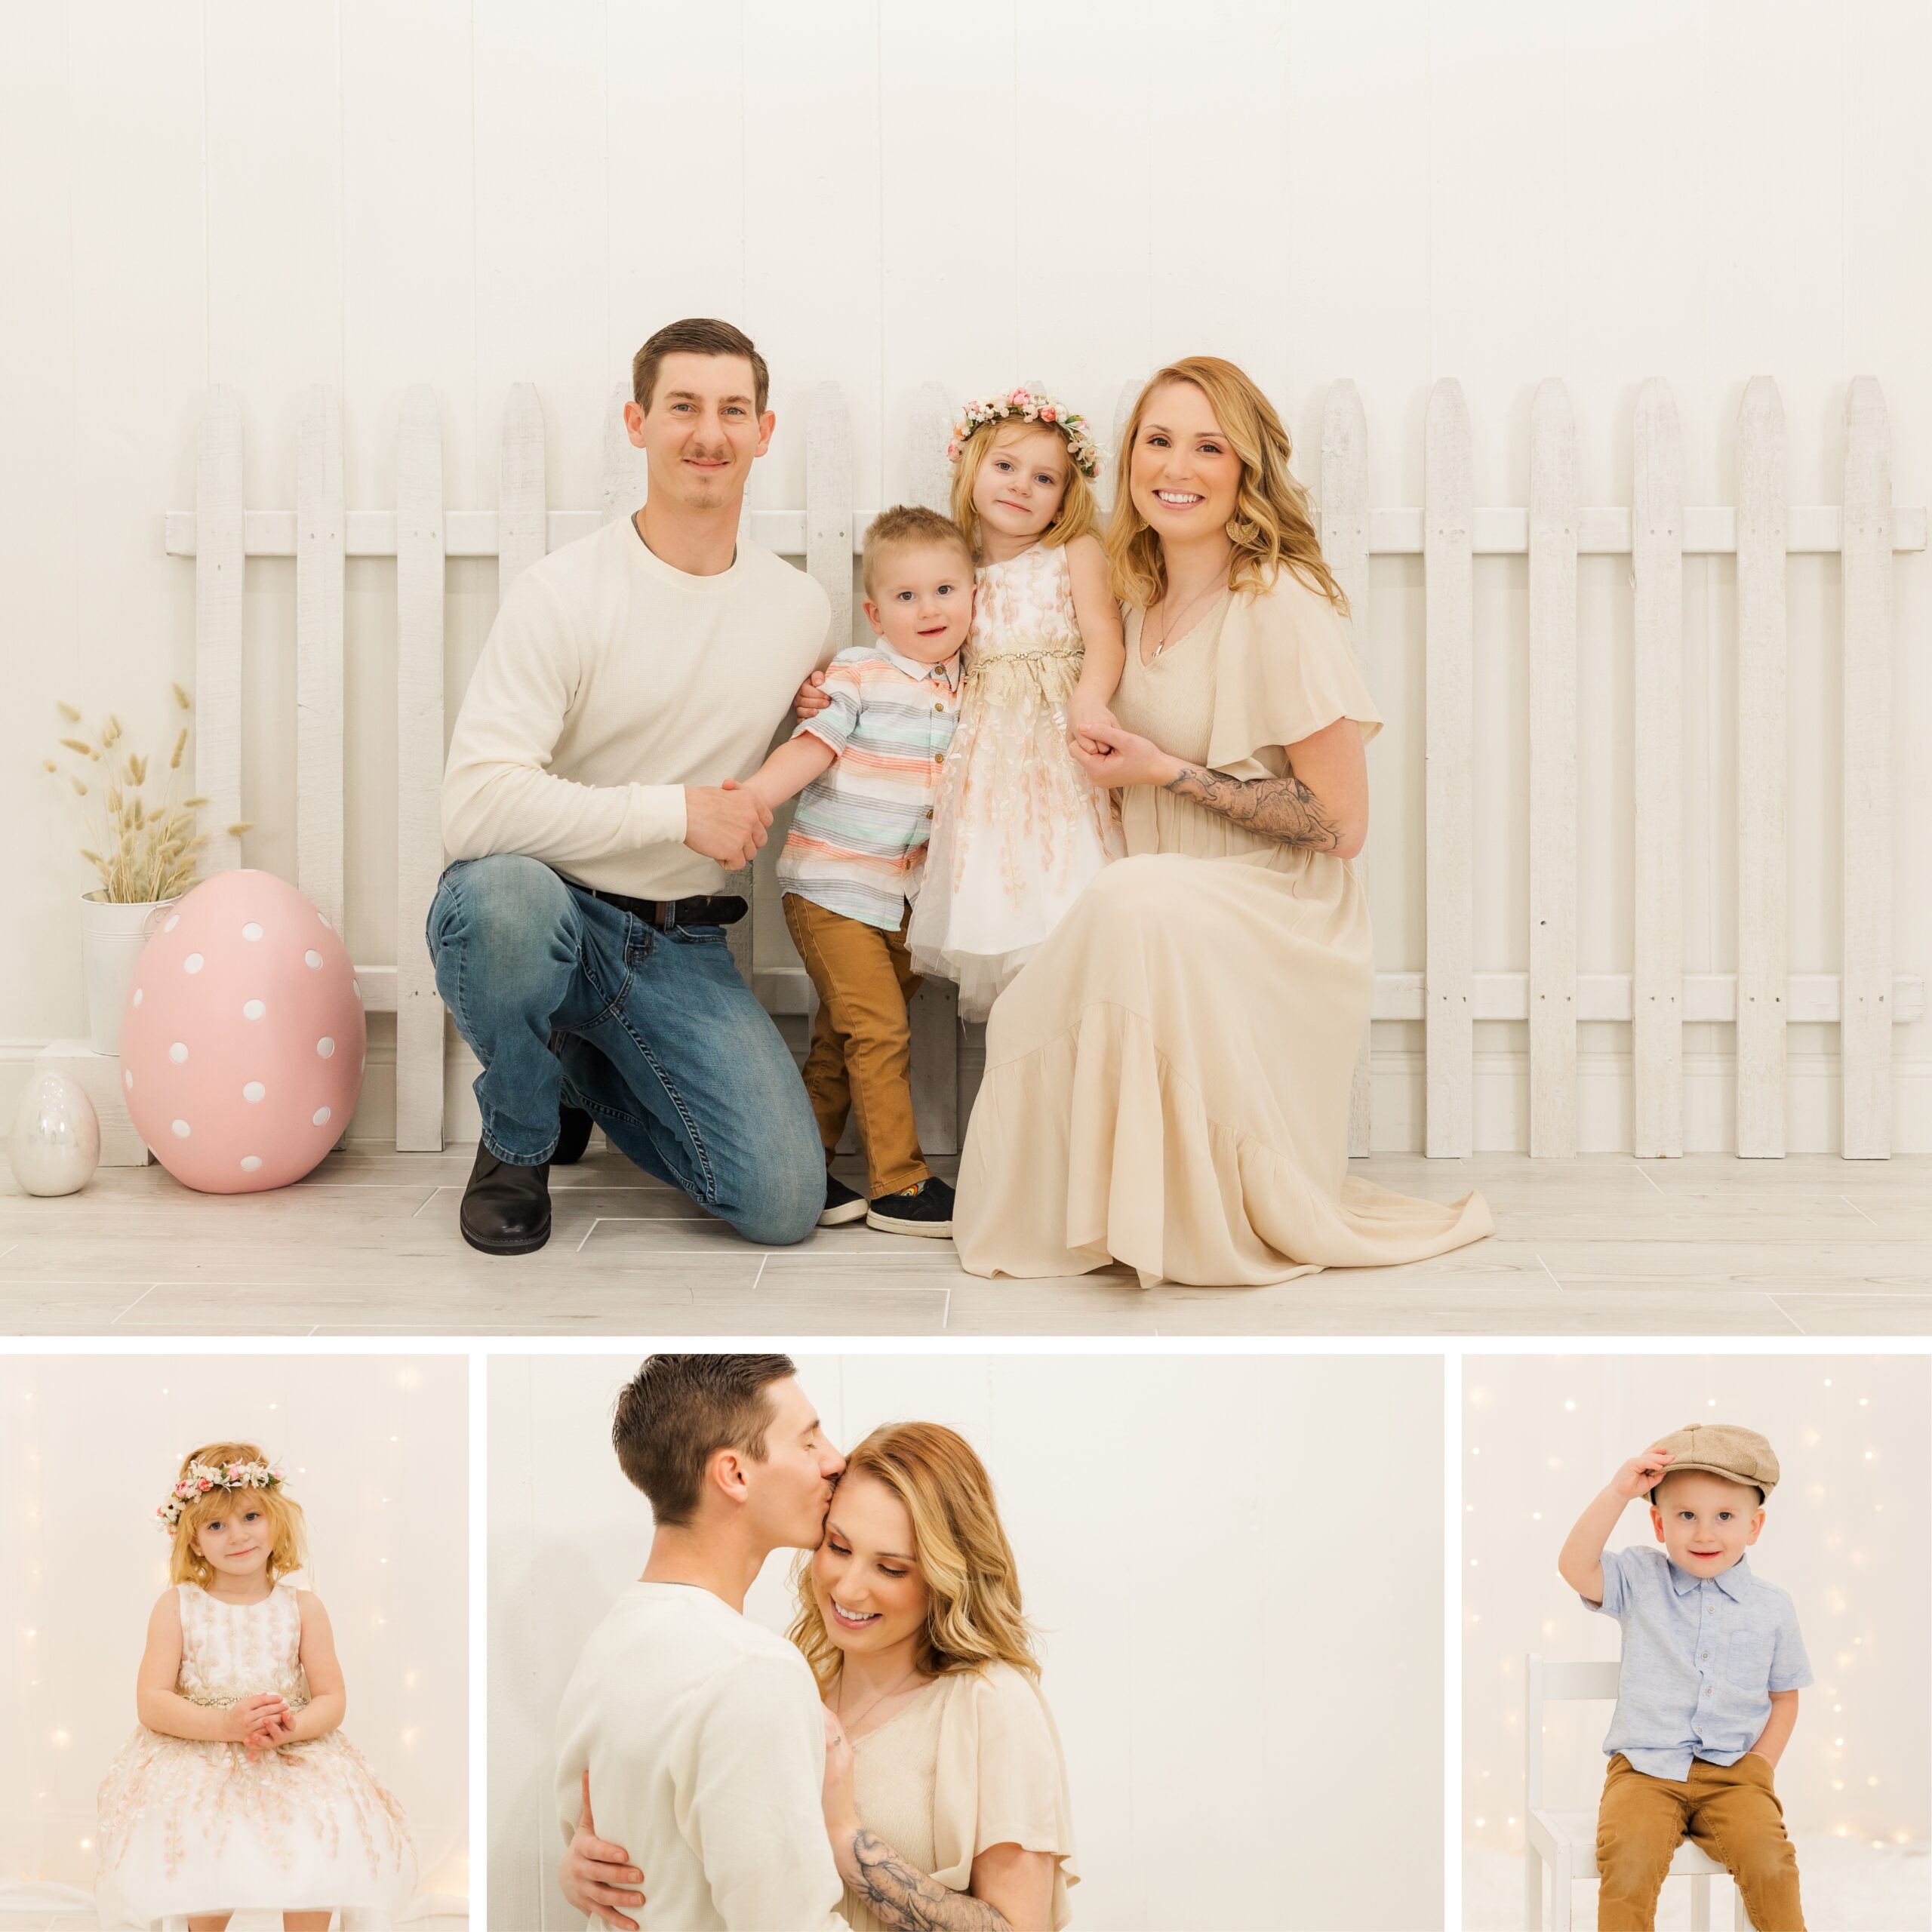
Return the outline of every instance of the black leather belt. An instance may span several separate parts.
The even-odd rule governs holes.
[[[577,891],[583,891],[660,929],[674,926],[729,925],[743,920],[749,909],[746,900],[737,895],[712,895],[661,902],[633,897],[572,882]]]

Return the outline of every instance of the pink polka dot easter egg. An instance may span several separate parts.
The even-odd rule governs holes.
[[[195,886],[158,926],[139,958],[125,1010],[120,1057],[125,1097],[134,1124],[164,1167],[184,1185],[208,1193],[253,1191],[286,1186],[312,1171],[339,1139],[358,1099],[366,1044],[365,1014],[346,949],[315,907],[291,884],[263,870],[232,870]]]

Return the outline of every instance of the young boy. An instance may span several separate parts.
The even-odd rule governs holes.
[[[1764,1501],[1780,1475],[1776,1457],[1763,1435],[1733,1424],[1687,1426],[1626,1463],[1578,1520],[1559,1555],[1559,1572],[1589,1607],[1617,1617],[1623,1633],[1618,1700],[1604,1749],[1611,1756],[1598,1814],[1599,1932],[1650,1932],[1660,1890],[1677,1846],[1686,1836],[1730,1870],[1758,1932],[1804,1932],[1795,1855],[1785,1832],[1772,1773],[1796,1723],[1798,1690],[1813,1681],[1790,1597],[1750,1572],[1746,1554],[1764,1524]],[[1648,1493],[1658,1550],[1634,1546],[1605,1554],[1604,1545],[1629,1502]]]
[[[869,1166],[867,1200],[828,1174],[822,1226],[864,1218],[874,1229],[943,1238],[951,1235],[953,1189],[929,1172],[918,1143],[910,1088],[909,1004],[918,987],[903,937],[931,821],[935,781],[958,720],[961,650],[971,625],[974,565],[963,534],[948,518],[921,507],[899,506],[880,513],[866,532],[863,550],[863,607],[875,639],[840,652],[824,676],[827,707],[800,725],[746,783],[768,808],[802,792],[777,869],[786,924],[817,994],[819,1006],[804,1076],[829,1164],[853,1111]]]

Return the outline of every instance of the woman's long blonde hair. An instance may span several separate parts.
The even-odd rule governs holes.
[[[912,1521],[916,1558],[929,1595],[926,1621],[918,1647],[917,1666],[927,1676],[967,1672],[998,1660],[1037,1676],[1032,1635],[1023,1617],[1016,1564],[998,1516],[990,1480],[981,1460],[961,1436],[942,1424],[909,1423],[884,1425],[872,1432],[849,1455],[844,1475],[867,1474],[886,1484],[903,1503]],[[794,1576],[799,1607],[789,1637],[804,1655],[823,1690],[837,1678],[843,1658],[825,1627],[811,1580],[812,1552],[803,1552]]]
[[[1322,556],[1304,488],[1291,472],[1291,438],[1271,402],[1244,371],[1222,358],[1196,355],[1158,370],[1140,392],[1117,454],[1116,497],[1105,539],[1115,594],[1131,606],[1145,610],[1164,593],[1166,566],[1158,537],[1133,503],[1130,481],[1133,454],[1150,398],[1164,384],[1189,383],[1204,394],[1242,467],[1236,506],[1226,531],[1234,546],[1229,587],[1237,592],[1266,589],[1284,565],[1331,601],[1342,615],[1348,614],[1347,599]]]
[[[1077,537],[1098,532],[1098,506],[1093,488],[1066,448],[1064,435],[1055,425],[1010,418],[982,424],[962,444],[952,481],[951,502],[952,518],[964,534],[976,559],[982,549],[980,521],[972,497],[980,472],[992,451],[1038,429],[1060,435],[1068,477],[1059,509],[1038,540],[1048,549],[1068,543]]]
[[[232,1515],[240,1508],[258,1509],[268,1518],[274,1535],[266,1571],[270,1584],[306,1565],[303,1512],[282,1484],[269,1488],[213,1489],[187,1503],[174,1527],[169,1571],[171,1583],[205,1586],[214,1572],[196,1546],[197,1532],[209,1520]],[[234,1463],[261,1463],[269,1460],[258,1446],[248,1442],[224,1441],[202,1445],[184,1457],[177,1475],[184,1477],[195,1463],[217,1467]]]

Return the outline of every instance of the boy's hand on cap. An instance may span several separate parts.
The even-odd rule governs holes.
[[[1623,1464],[1611,1486],[1619,1494],[1631,1500],[1645,1497],[1662,1477],[1672,1459],[1672,1453],[1654,1446]]]

